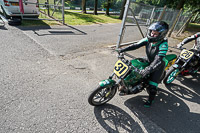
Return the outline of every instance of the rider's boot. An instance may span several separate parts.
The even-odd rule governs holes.
[[[144,103],[144,107],[150,107],[154,101],[157,91],[157,87],[156,86],[152,86],[152,85],[148,88],[149,90],[149,96],[148,100]]]
[[[119,92],[120,90],[119,94],[120,96],[124,96],[128,94],[128,92],[126,90],[125,86],[121,86],[121,88],[119,88]]]

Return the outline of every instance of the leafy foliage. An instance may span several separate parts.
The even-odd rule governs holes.
[[[163,7],[166,5],[168,6],[166,7],[179,9],[181,8],[185,9],[189,10],[188,9],[192,10],[199,9],[200,5],[199,7],[200,3],[200,0],[136,0],[137,2],[141,2],[141,3],[153,5]]]

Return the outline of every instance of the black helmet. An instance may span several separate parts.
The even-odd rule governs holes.
[[[160,41],[164,39],[169,29],[169,27],[167,23],[163,21],[159,21],[157,22],[156,22],[150,25],[149,29],[148,27],[147,37],[150,43],[151,42],[156,42]],[[160,32],[158,33],[160,34],[156,37],[152,37],[151,34],[152,30]]]

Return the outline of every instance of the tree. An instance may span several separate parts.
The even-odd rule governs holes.
[[[82,0],[82,13],[86,13],[86,0]]]
[[[111,15],[109,13],[111,2],[111,0],[107,0],[106,7],[106,15],[110,16],[108,15]]]
[[[184,7],[185,1],[186,0],[180,0],[178,3],[177,7],[175,8],[179,10]]]
[[[98,0],[95,0],[94,7],[94,15],[97,15],[98,5]]]

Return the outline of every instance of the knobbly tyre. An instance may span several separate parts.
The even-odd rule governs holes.
[[[165,78],[163,79],[163,83],[166,85],[168,85],[173,82],[176,78],[178,76],[184,76],[191,75],[197,73],[197,72],[200,68],[200,56],[199,52],[193,49],[188,50],[184,48],[182,48],[178,50],[181,50],[180,54],[175,62],[175,64],[170,67],[168,72],[166,74]]]
[[[111,76],[107,79],[100,82],[99,81],[99,86],[92,91],[89,96],[88,99],[89,104],[93,106],[99,106],[104,104],[111,100],[114,96],[119,88],[123,87],[127,93],[128,94],[135,94],[140,92],[146,88],[147,86],[148,88],[148,83],[149,75],[143,78],[142,77],[136,70],[139,69],[141,70],[148,66],[149,64],[146,60],[142,58],[138,58],[134,59],[134,57],[124,52],[125,53],[118,53],[118,60],[115,65],[114,67],[114,71]],[[165,59],[166,67],[164,73],[163,71],[163,75],[160,80],[161,82],[164,77],[166,72],[165,72],[173,63],[176,59],[176,55],[174,54],[168,54],[170,55],[166,55],[166,61]],[[124,57],[125,55],[133,59],[134,60],[128,60]]]

